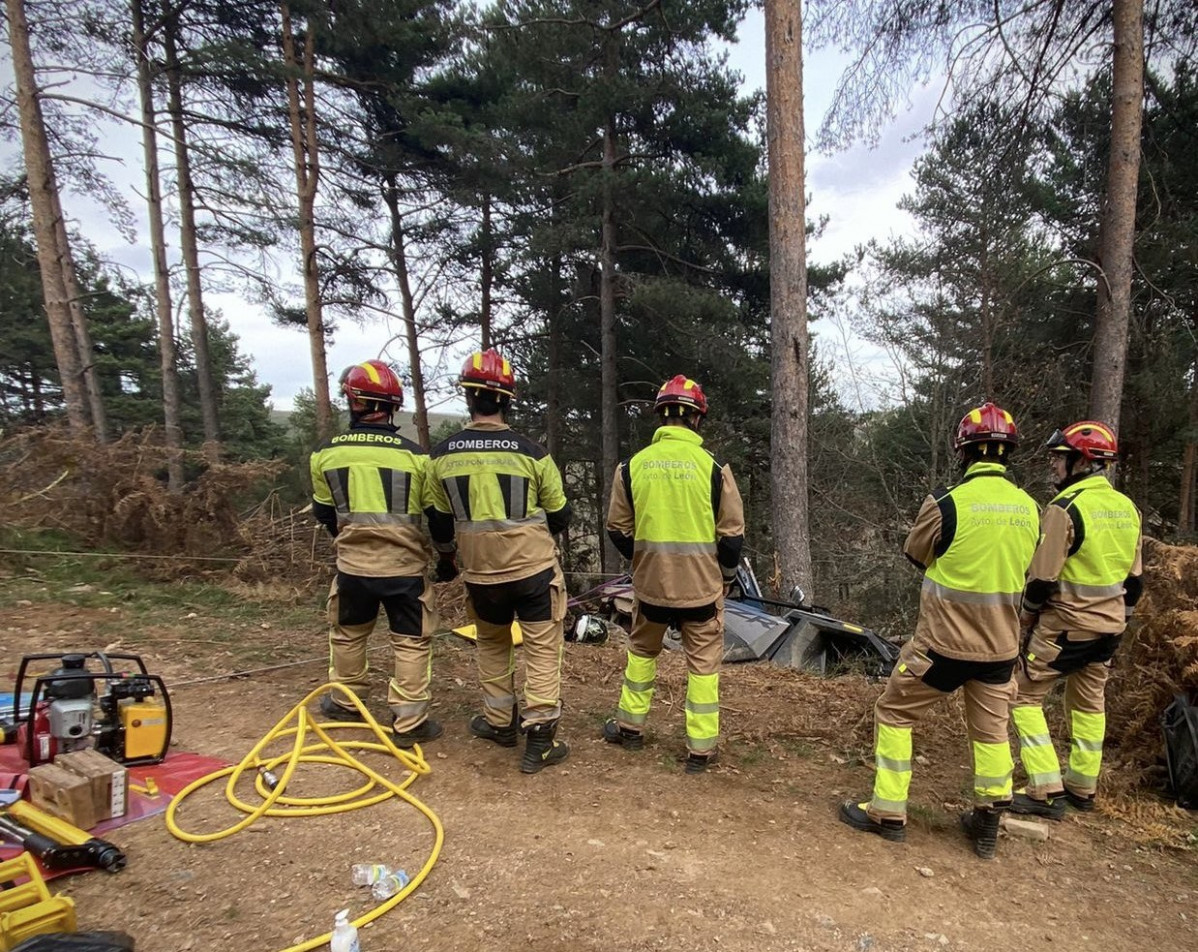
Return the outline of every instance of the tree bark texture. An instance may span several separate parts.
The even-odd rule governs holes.
[[[619,460],[617,369],[616,357],[615,258],[616,236],[613,185],[616,149],[614,121],[609,119],[604,132],[603,147],[603,172],[604,176],[600,260],[600,355],[601,377],[601,433],[600,514],[606,514],[614,472]],[[601,526],[600,536],[602,547],[602,571],[607,572],[619,563],[619,554]]]
[[[1192,537],[1196,529],[1196,492],[1198,492],[1198,360],[1194,366],[1194,377],[1190,384],[1189,407],[1189,432],[1184,449],[1180,488],[1178,530],[1183,536]]]
[[[420,445],[426,449],[431,449],[431,438],[415,314],[415,307],[407,265],[402,218],[400,214],[395,179],[391,178],[384,189],[384,198],[390,214],[392,262],[401,296],[403,320],[409,359],[411,383],[413,395],[415,424]]]
[[[333,430],[333,417],[329,389],[325,334],[322,312],[315,234],[315,200],[320,172],[315,108],[314,57],[314,36],[310,23],[306,34],[302,68],[297,58],[289,4],[280,4],[283,54],[288,73],[286,83],[290,129],[296,177],[303,278],[314,387],[317,431],[321,440],[329,438]],[[301,105],[300,84],[303,80],[303,101]]]
[[[79,286],[56,178],[52,166],[49,171],[52,187],[50,192],[55,220],[55,231],[64,290],[66,294],[72,329],[80,362],[80,372],[91,420],[91,424],[97,441],[103,443],[109,440],[107,419],[100,382],[94,359],[95,351],[88,326],[86,313],[83,308],[83,296]]]
[[[1090,416],[1118,430],[1126,362],[1140,149],[1144,83],[1143,0],[1113,0],[1114,51],[1111,118],[1111,142],[1105,202],[1100,230],[1100,259],[1090,401]]]
[[[163,0],[163,22],[164,61],[168,90],[168,106],[172,127],[180,212],[180,236],[182,257],[185,268],[189,318],[204,436],[204,455],[211,462],[218,461],[220,453],[220,437],[218,401],[210,354],[208,328],[204,306],[197,244],[194,189],[192,181],[186,123],[183,114],[182,87],[176,40],[179,19],[169,3]]]
[[[809,371],[809,344],[806,313],[807,279],[805,248],[804,137],[802,83],[801,19],[799,5],[785,0],[765,0],[767,98],[767,138],[769,174],[771,321],[771,382],[772,404],[771,437],[771,518],[780,572],[779,591],[786,594],[796,583],[813,595],[813,574],[808,531],[808,485],[807,432]]]
[[[480,278],[480,348],[485,351],[492,346],[492,292],[494,276],[493,253],[492,201],[490,195],[485,195],[483,199],[481,233]]]
[[[55,180],[40,106],[23,0],[5,0],[9,29],[25,166],[33,218],[32,222],[43,287],[43,296],[69,427],[74,434],[82,434],[88,428],[88,417],[80,371],[80,355],[72,328],[68,294],[64,284],[56,226]]]
[[[137,80],[140,98],[149,226],[155,279],[155,296],[158,322],[169,492],[181,492],[183,485],[182,435],[176,341],[173,318],[163,219],[151,67],[150,49],[144,30],[143,0],[131,0],[132,38],[137,70]]]
[[[550,455],[561,468],[565,465],[562,456],[562,394],[561,379],[563,371],[562,362],[563,345],[562,320],[562,256],[556,253],[552,260],[551,272],[552,278],[552,301],[548,313],[548,356],[546,410],[546,447]]]

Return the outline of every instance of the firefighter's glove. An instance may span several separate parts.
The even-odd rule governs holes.
[[[437,562],[434,577],[436,582],[440,583],[449,582],[458,577],[459,570],[456,564],[456,560],[454,556],[441,557]]]

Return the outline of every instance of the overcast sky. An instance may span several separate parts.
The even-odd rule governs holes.
[[[859,146],[833,155],[808,153],[807,167],[810,218],[829,218],[827,228],[808,248],[814,262],[830,262],[872,238],[885,238],[908,229],[908,218],[894,206],[910,187],[910,165],[922,149],[917,134],[930,117],[935,97],[934,91],[915,94],[911,111],[881,133],[876,147]],[[312,381],[306,333],[280,329],[269,321],[259,307],[236,296],[208,294],[205,303],[220,309],[241,341],[241,351],[251,358],[260,381],[271,386],[275,408],[288,410],[296,393]],[[137,272],[148,282],[152,276],[146,224],[140,137],[127,125],[105,138],[106,150],[123,157],[125,164],[104,169],[111,178],[129,188],[129,202],[137,217],[137,245],[129,245],[111,226],[103,209],[70,194],[64,199],[65,210],[106,259]],[[334,375],[345,365],[378,355],[383,342],[401,333],[400,321],[394,318],[360,328],[342,321],[329,350],[328,365]],[[809,141],[824,114],[845,58],[823,51],[806,54],[804,72],[806,123]],[[741,26],[739,43],[730,50],[730,65],[744,76],[746,89],[764,88],[764,29],[761,11],[752,11]],[[840,347],[839,361],[856,348],[839,327],[816,328],[827,351]],[[0,155],[6,167],[20,164],[19,143],[0,143]],[[11,83],[11,64],[5,55],[0,82]],[[403,346],[391,350],[402,363]],[[169,241],[174,259],[178,241]]]

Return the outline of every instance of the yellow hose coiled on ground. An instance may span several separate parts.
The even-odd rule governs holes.
[[[422,883],[439,857],[444,837],[443,825],[433,811],[406,790],[418,777],[432,772],[418,745],[410,752],[397,747],[352,691],[338,682],[329,682],[312,691],[283,717],[237,765],[216,771],[189,784],[172,799],[166,811],[166,826],[175,837],[189,843],[209,843],[239,832],[263,816],[297,817],[342,813],[397,798],[417,808],[431,823],[436,834],[432,850],[421,869],[402,890],[353,922],[357,928],[375,920],[400,903]],[[231,804],[247,816],[224,830],[201,834],[185,832],[176,824],[175,814],[185,798],[200,788],[227,776],[226,797]],[[297,798],[284,796],[286,788],[299,763],[319,763],[350,767],[367,776],[366,783],[351,792],[321,798]],[[309,717],[307,705],[327,691],[340,691],[364,717],[364,723],[351,722],[319,723]],[[410,773],[401,783],[394,783],[353,756],[350,750],[368,750],[391,753]],[[243,802],[234,791],[247,769],[255,776],[255,786],[263,801],[256,806]],[[338,742],[327,732],[329,728],[372,730],[380,742],[364,741]],[[260,753],[274,741],[294,735],[290,753],[264,758]],[[281,952],[307,952],[331,941],[331,931],[286,949]],[[271,790],[259,772],[259,767],[274,772],[285,763],[275,789]],[[314,731],[320,742],[306,744],[307,730]],[[382,791],[372,794],[374,787],[383,787]]]

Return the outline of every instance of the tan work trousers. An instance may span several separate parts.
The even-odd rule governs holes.
[[[560,567],[555,566],[550,572],[515,582],[492,585],[467,584],[467,613],[476,630],[478,667],[486,719],[494,727],[510,726],[516,701],[515,676],[516,666],[511,620],[517,617],[521,628],[524,663],[524,704],[521,723],[526,726],[557,721],[561,714],[561,663],[564,644],[563,624],[566,613],[567,593]]]
[[[329,680],[340,682],[352,690],[365,702],[369,698],[370,688],[367,642],[375,627],[380,605],[387,612],[390,629],[388,633],[392,655],[392,676],[389,681],[387,699],[394,730],[400,732],[412,730],[427,719],[431,695],[431,637],[439,624],[432,585],[425,579],[413,580],[413,592],[419,591],[419,596],[389,594],[375,595],[355,591],[352,596],[355,605],[346,608],[337,581],[333,580],[327,604],[330,652]],[[377,584],[385,586],[386,580],[354,579],[369,589]],[[334,692],[333,701],[344,706],[344,697]],[[396,631],[397,627],[414,629],[410,631]]]
[[[1032,632],[1015,674],[1016,694],[1012,709],[1029,778],[1026,791],[1035,798],[1044,799],[1060,793],[1063,786],[1081,797],[1096,794],[1105,729],[1105,687],[1110,675],[1112,658],[1119,643],[1119,635],[1086,632],[1045,630],[1038,626]],[[1053,757],[1045,765],[1042,778],[1026,762],[1037,757],[1031,746],[1047,743],[1046,751],[1052,751],[1051,740],[1040,710],[1047,695],[1062,676],[1065,680],[1064,703],[1065,718],[1071,733],[1070,763],[1064,782],[1052,769]],[[1020,709],[1036,708],[1027,715]]]
[[[899,661],[875,707],[875,749],[877,764],[875,794],[867,810],[876,819],[905,819],[907,791],[912,769],[911,731],[931,707],[959,689],[963,690],[968,734],[974,769],[974,805],[985,808],[1010,801],[1012,764],[1008,735],[1009,707],[1015,691],[1009,662],[964,662],[925,653],[909,642],[901,651]]]
[[[1037,628],[1033,633],[1029,646],[1015,672],[1017,690],[1015,706],[1039,705],[1060,677],[1066,678],[1065,709],[1067,718],[1073,710],[1096,714],[1105,714],[1105,687],[1110,675],[1111,659],[1106,657],[1063,672],[1051,666],[1055,662],[1059,662],[1063,653],[1058,643],[1061,633],[1042,632]],[[1086,647],[1098,648],[1099,642],[1112,636],[1081,632],[1068,632],[1066,643],[1071,651],[1063,652],[1067,655],[1075,651],[1084,656]]]
[[[643,606],[639,599],[634,601],[629,647],[633,654],[648,658],[656,658],[662,650],[665,632],[674,623],[679,631],[689,674],[710,675],[719,673],[724,651],[724,603],[722,598],[716,601],[714,614],[708,619],[696,620],[687,616],[694,609],[673,609],[655,606]]]

